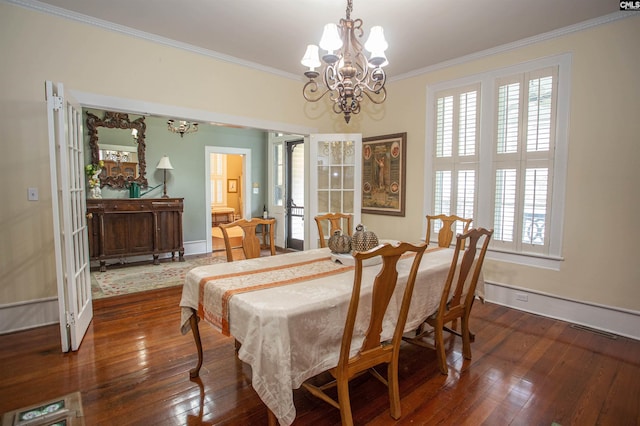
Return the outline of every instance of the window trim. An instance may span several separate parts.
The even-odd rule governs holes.
[[[551,208],[549,224],[549,235],[560,236],[549,240],[549,253],[544,255],[489,249],[488,258],[521,264],[559,270],[562,259],[562,246],[565,209],[568,154],[568,141],[572,54],[565,53],[537,59],[510,66],[439,83],[427,86],[425,132],[425,173],[424,177],[425,189],[423,217],[432,212],[433,186],[433,165],[431,159],[435,143],[435,130],[430,124],[434,122],[436,111],[436,94],[443,91],[476,84],[480,85],[479,164],[478,181],[482,183],[478,188],[477,216],[474,220],[474,225],[487,227],[491,222],[492,181],[493,163],[492,140],[495,131],[493,118],[497,89],[497,79],[514,74],[528,72],[547,67],[558,66],[557,106],[555,136],[555,154],[553,158]],[[426,235],[426,218],[423,222],[423,235]]]

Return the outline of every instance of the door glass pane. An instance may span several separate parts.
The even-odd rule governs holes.
[[[355,187],[355,182],[354,175],[355,171],[353,166],[345,166],[343,169],[343,187],[346,189],[354,189]]]
[[[318,145],[318,150],[316,159],[316,163],[318,166],[325,165],[329,165],[329,157],[330,153],[329,146],[329,142],[319,142]]]
[[[342,210],[342,192],[340,191],[331,191],[330,194],[330,212],[341,212]]]
[[[338,165],[343,163],[343,142],[337,141],[335,141],[331,143],[331,164],[336,164]]]
[[[355,145],[354,141],[345,141],[344,144],[344,155],[343,164],[347,165],[351,165],[355,164]]]
[[[342,187],[342,167],[340,166],[335,166],[331,167],[331,177],[330,175],[331,183],[331,189],[341,189]]]
[[[318,191],[317,194],[318,207],[318,211],[324,213],[329,212],[329,192],[327,191]]]
[[[325,166],[322,166],[317,168],[318,178],[318,189],[329,189],[329,174],[330,168]]]
[[[353,213],[354,211],[354,195],[353,191],[344,191],[343,196],[343,210],[341,210],[345,213]]]

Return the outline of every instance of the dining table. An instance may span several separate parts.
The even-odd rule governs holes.
[[[251,366],[253,388],[281,425],[290,425],[296,417],[293,393],[306,380],[337,365],[342,335],[352,291],[354,276],[353,257],[333,255],[328,248],[321,248],[193,268],[186,275],[181,298],[181,332],[185,334],[192,330],[199,350],[199,364],[193,375],[197,375],[202,362],[202,350],[199,338],[198,320],[202,319],[223,335],[234,337],[240,344],[237,353],[238,358]],[[453,255],[453,248],[428,247],[421,261],[404,332],[414,331],[437,309]],[[381,263],[373,261],[363,267],[362,309],[358,314],[351,348],[352,356],[356,354],[362,342],[370,310],[371,290],[373,280],[380,270]],[[398,261],[398,280],[395,292],[384,319],[382,337],[391,339],[412,260],[408,257]],[[481,277],[476,290],[482,297],[484,285]]]

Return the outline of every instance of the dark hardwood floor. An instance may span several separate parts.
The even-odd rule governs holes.
[[[355,423],[373,425],[481,425],[638,425],[640,421],[640,342],[620,337],[614,339],[573,327],[569,324],[490,304],[476,303],[470,324],[477,337],[472,345],[473,361],[462,360],[460,338],[448,340],[449,376],[440,375],[433,351],[404,343],[401,354],[401,382],[402,418],[396,422],[389,417],[386,389],[378,381],[365,375],[355,380],[350,388]],[[86,425],[259,425],[267,423],[267,410],[252,388],[250,368],[235,358],[233,339],[224,337],[204,323],[201,327],[205,356],[200,378],[192,382],[187,371],[195,365],[197,357],[192,336],[179,334],[179,287],[98,300],[94,302],[95,316],[79,352],[61,354],[58,325],[0,336],[0,413],[77,391],[81,391]],[[339,412],[300,389],[294,392],[298,415],[294,425],[339,425]]]

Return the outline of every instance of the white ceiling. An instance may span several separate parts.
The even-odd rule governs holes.
[[[120,0],[36,0],[19,0],[19,4],[33,5],[77,19],[87,20],[80,14],[218,53],[229,59],[298,76],[305,72],[300,60],[307,44],[318,44],[324,24],[337,21],[345,16],[347,0],[154,0],[142,1]],[[387,52],[390,65],[386,68],[389,78],[411,74],[437,64],[515,42],[618,12],[618,1],[609,0],[353,0],[352,19],[360,18],[364,21],[365,39],[372,25],[382,25],[389,45]],[[45,5],[50,5],[74,12],[70,14]],[[104,22],[88,20],[100,24]]]

